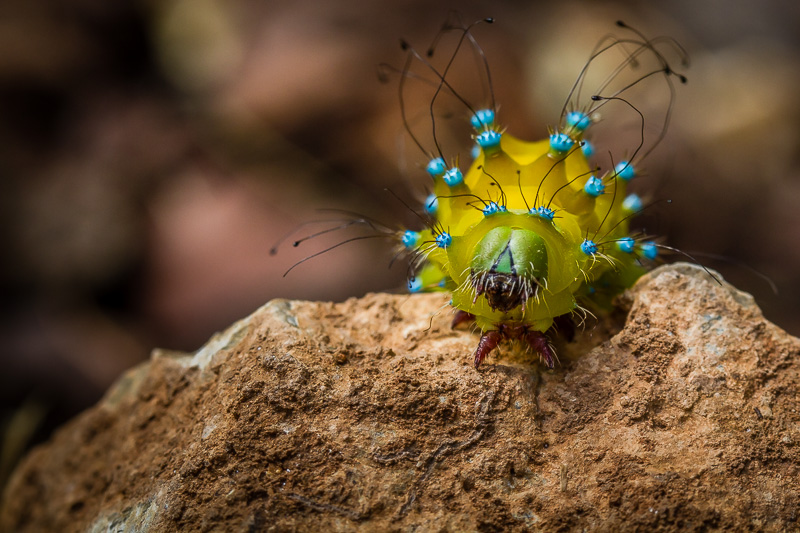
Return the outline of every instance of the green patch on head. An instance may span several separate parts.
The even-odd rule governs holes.
[[[490,229],[477,245],[471,264],[473,272],[493,272],[511,275],[513,274],[528,278],[543,278],[547,272],[547,253],[545,243],[541,236],[532,231],[508,226],[502,226]]]

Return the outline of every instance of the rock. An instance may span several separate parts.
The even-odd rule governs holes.
[[[614,530],[786,530],[800,528],[800,402],[797,398],[800,342],[765,320],[750,296],[712,278],[695,266],[679,264],[653,270],[628,295],[629,315],[623,329],[611,337],[604,322],[560,348],[561,364],[548,372],[532,356],[507,345],[477,372],[470,363],[478,336],[467,331],[450,331],[445,294],[406,296],[375,294],[339,304],[274,300],[214,338],[194,355],[156,351],[151,361],[126,373],[97,406],[78,417],[25,459],[5,490],[0,518],[3,531],[313,531]]]

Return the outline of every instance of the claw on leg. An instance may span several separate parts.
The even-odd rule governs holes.
[[[475,352],[474,363],[475,368],[477,369],[485,358],[499,343],[503,337],[502,332],[495,330],[483,332],[477,348]]]
[[[555,365],[555,354],[549,344],[547,336],[544,333],[536,331],[530,331],[525,334],[525,341],[537,352],[542,356],[547,367],[552,369]]]

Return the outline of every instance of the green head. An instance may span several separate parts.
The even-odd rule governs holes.
[[[535,296],[541,281],[546,277],[548,260],[545,243],[541,236],[530,230],[505,226],[501,226],[489,230],[476,247],[471,264],[471,282],[478,296],[485,294],[489,305],[493,310],[508,311],[520,305],[524,306],[528,299]]]

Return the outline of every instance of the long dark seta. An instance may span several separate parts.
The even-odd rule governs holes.
[[[654,44],[663,42],[671,45],[680,57],[682,66],[687,67],[689,66],[689,56],[684,47],[673,38],[666,36],[660,36],[650,39],[649,39],[639,30],[627,24],[621,20],[616,21],[617,26],[618,26],[633,32],[638,36],[646,43],[650,44],[657,55],[663,59],[663,56],[655,49]],[[668,66],[666,60],[664,61],[665,66]],[[685,83],[685,79],[681,81]]]
[[[500,192],[501,205],[507,205],[507,199],[506,195],[497,179],[486,171],[483,165],[478,167],[482,172],[482,173],[488,177],[492,180],[493,184],[497,186]]]
[[[346,222],[337,226],[325,229],[311,234],[294,241],[292,244],[293,247],[297,247],[304,242],[326,234],[351,227],[360,224],[364,224],[377,231],[379,230],[370,222],[362,219],[363,220],[354,220]]]
[[[488,205],[489,204],[485,204],[483,208],[478,206],[477,206],[475,201],[471,201],[473,202],[467,202],[466,205],[476,210],[476,211],[483,212],[483,211]]]
[[[602,92],[607,86],[611,84],[618,75],[627,67],[638,68],[638,62],[636,58],[644,52],[651,51],[654,53],[661,63],[661,68],[657,69],[654,73],[663,73],[667,75],[674,75],[678,77],[682,83],[686,83],[686,77],[681,74],[674,72],[661,54],[651,47],[651,42],[640,46],[633,52],[629,53],[628,57],[614,69],[600,85],[595,92]],[[631,83],[629,87],[635,85],[649,76],[649,74],[639,78],[635,82]],[[618,42],[618,44],[626,44],[623,42]]]
[[[412,257],[409,261],[406,270],[406,278],[413,281],[415,278],[414,273],[417,269],[420,263],[424,258],[420,252],[415,250],[412,254]],[[403,252],[401,251],[395,258],[399,256]]]
[[[463,31],[472,46],[474,51],[477,53],[486,77],[486,82],[488,86],[488,91],[491,102],[491,109],[496,112],[497,110],[490,67],[486,56],[482,48],[472,34],[470,30],[480,23],[486,23],[490,24],[494,23],[494,19],[490,17],[476,21],[468,26],[465,26],[458,11],[451,11],[450,17],[456,20],[455,24],[449,21],[445,21],[440,30],[435,37],[427,53],[428,57],[433,57],[436,48],[441,37],[447,32],[457,30]]]
[[[393,196],[405,207],[418,218],[422,221],[424,226],[429,227],[436,230],[439,223],[434,219],[432,225],[430,219],[427,219],[422,215],[414,209],[404,200],[396,193],[390,188],[384,188],[384,190],[388,192]]]
[[[448,199],[466,197],[470,197],[474,198],[478,201],[482,202],[486,207],[489,202],[485,200],[477,194],[469,193],[463,193],[461,194],[447,195],[441,196],[438,198]]]
[[[399,107],[404,128],[418,148],[419,148],[428,159],[434,158],[434,153],[424,147],[412,130],[406,111],[404,92],[405,88],[405,82],[408,78],[427,85],[434,89],[440,86],[440,80],[432,80],[410,70],[411,65],[415,56],[409,52],[404,68],[400,69],[382,61],[378,66],[378,78],[381,83],[388,82],[389,78],[388,73],[398,74],[401,80],[398,84]],[[459,99],[459,96],[448,83],[444,86],[450,94]],[[401,49],[408,51],[409,47],[407,42],[401,40]]]
[[[618,174],[615,170],[611,173],[614,186],[614,190],[611,201],[605,215],[592,237],[592,240],[595,240],[600,230],[610,215],[614,207],[616,199],[618,188]],[[611,168],[616,169],[613,156],[609,151],[609,156],[611,160]]]
[[[436,89],[430,104],[430,116],[431,120],[434,144],[436,148],[436,153],[444,160],[445,158],[440,145],[436,136],[436,124],[434,108],[435,101],[443,88],[446,88],[474,114],[474,111],[470,105],[451,85],[445,78],[446,72],[441,73],[412,47],[404,41],[401,44],[404,50],[408,51],[408,58],[406,64],[406,68],[409,68],[415,58],[416,59],[431,70],[435,74],[439,81],[436,85]],[[433,154],[426,150],[422,146],[411,131],[407,121],[405,118],[404,109],[401,109],[404,115],[404,125],[409,133],[428,158],[432,158]],[[408,75],[405,68],[401,78],[401,87],[400,92],[401,104],[404,108],[403,97],[403,87],[405,79]]]
[[[587,62],[585,63],[567,95],[562,107],[558,123],[561,124],[565,117],[568,108],[573,99],[580,101],[580,95],[587,72],[594,60],[607,51],[620,46],[624,46],[624,41],[622,41],[612,34],[603,38],[593,50]],[[611,39],[612,43],[607,45],[603,45],[604,41]],[[633,41],[627,40],[628,43],[635,42],[641,44],[637,41]]]
[[[644,118],[642,113],[632,104],[626,100],[618,96],[636,84],[650,76],[664,72],[660,69],[649,73],[639,78],[639,79],[609,96],[600,96],[596,95],[592,97],[592,101],[603,101],[603,103],[597,105],[593,110],[593,112],[599,109],[609,101],[615,100],[624,102],[637,112],[642,118],[642,141],[636,151],[638,152],[644,145]],[[667,108],[659,135],[653,143],[642,156],[642,160],[657,147],[665,136],[670,122],[675,94],[675,87],[668,75],[666,80],[670,93],[670,102]],[[633,160],[633,156],[629,159]]]
[[[396,232],[385,224],[373,218],[349,210],[333,208],[324,208],[317,211],[340,213],[355,218],[349,219],[336,218],[308,221],[300,224],[290,232],[279,239],[270,249],[270,255],[275,255],[280,245],[284,242],[301,228],[313,224],[339,222],[337,226],[324,229],[293,241],[292,246],[297,247],[304,242],[324,235],[356,226],[365,226],[376,232],[368,235],[358,236],[344,240],[319,252],[312,254],[293,264],[283,275],[284,277],[295,268],[305,262],[345,244],[355,241],[376,238],[394,239]]]
[[[670,45],[679,56],[684,67],[688,66],[688,53],[673,38],[665,37],[659,37],[649,40],[640,32],[619,21],[618,25],[635,33],[642,38],[644,42],[621,40],[612,34],[603,39],[596,49],[600,47],[602,42],[609,39],[612,41],[612,45],[604,49],[604,51],[618,45],[625,49],[625,44],[638,44],[637,49],[627,53],[627,57],[611,72],[594,92],[600,93],[627,67],[638,68],[639,64],[637,59],[640,54],[651,51],[662,66],[657,72],[663,72],[668,75],[673,74],[679,77],[682,83],[686,82],[685,76],[674,72],[668,62],[655,46],[658,42]],[[643,77],[633,83],[634,85],[645,78]],[[578,95],[581,93],[579,88]]]
[[[549,209],[552,203],[555,199],[559,192],[569,186],[580,178],[591,175],[595,173],[599,172],[600,168],[596,167],[586,172],[578,175],[557,189],[553,194],[549,202],[548,201],[547,208]]]
[[[635,158],[644,145],[645,141],[645,118],[642,112],[627,100],[617,96],[610,96],[608,97],[595,95],[590,98],[594,101],[598,101],[603,100],[608,101],[612,100],[622,102],[634,110],[640,116],[640,142],[629,158],[629,165]],[[656,146],[652,146],[645,155],[646,155]],[[662,130],[662,134],[659,139],[663,138],[663,133],[666,130]],[[614,175],[618,174],[615,168]]]
[[[406,257],[406,278],[410,275],[416,267],[418,260],[419,252],[416,248],[412,249],[404,246],[397,250],[390,260],[386,270],[391,270],[397,260],[402,257]]]
[[[279,247],[290,237],[296,233],[302,228],[311,225],[316,224],[340,222],[345,222],[345,219],[336,218],[338,219],[328,219],[305,221],[299,224],[291,230],[278,239],[269,250],[269,255],[273,256],[277,254]]]
[[[351,242],[362,240],[377,238],[382,238],[395,239],[394,235],[380,234],[372,234],[370,235],[358,236],[350,238],[329,247],[323,250],[310,255],[292,265],[283,275],[282,277],[286,277],[286,275],[301,264],[325,253]]]
[[[439,142],[436,135],[435,103],[443,87],[446,85],[452,92],[467,108],[472,116],[475,114],[475,109],[447,82],[446,77],[463,43],[467,30],[462,35],[456,47],[444,69],[441,73],[428,62],[412,50],[416,57],[430,68],[439,77],[440,82],[431,100],[429,107],[433,140],[440,157],[444,158]]]
[[[410,70],[404,70],[394,66],[386,62],[382,62],[378,64],[377,72],[378,74],[378,79],[380,83],[387,83],[391,81],[389,74],[394,74],[426,84],[433,88],[438,86],[438,80],[434,81]],[[404,51],[408,45],[405,41],[400,41]]]
[[[389,234],[393,234],[393,230],[385,224],[375,219],[362,214],[347,210],[332,208],[316,209],[320,212],[335,212],[343,214],[354,218],[339,218],[321,219],[306,221],[299,224],[289,232],[284,235],[276,241],[269,251],[269,255],[276,255],[279,247],[288,239],[302,228],[310,225],[330,223],[340,223],[338,226],[332,227],[302,238],[293,242],[293,247],[299,246],[302,242],[316,237],[322,235],[357,225],[365,225],[378,232]]]
[[[732,258],[712,253],[691,251],[690,253],[698,257],[705,257],[709,259],[728,263],[745,270],[758,277],[768,284],[773,294],[778,295],[779,293],[778,287],[774,281],[769,276],[745,263]]]
[[[629,220],[634,217],[642,214],[649,209],[661,203],[671,203],[671,200],[667,199],[659,199],[651,202],[643,206],[637,211],[632,212],[627,215],[623,217],[611,228],[601,237],[601,240],[604,239],[611,233],[621,224],[625,221]]]
[[[373,217],[368,216],[358,212],[346,209],[338,208],[319,208],[315,211],[321,212],[325,212],[340,213],[348,216],[367,220],[368,221],[377,226],[379,226],[383,229],[388,231],[392,231],[392,228],[388,225],[377,219]]]
[[[559,123],[563,120],[570,102],[574,99],[579,102],[582,89],[588,71],[594,60],[610,50],[619,47],[624,49],[626,45],[636,45],[636,50],[632,52],[626,52],[626,58],[608,75],[595,92],[600,92],[612,82],[626,67],[637,68],[638,64],[637,57],[647,51],[651,51],[662,66],[657,72],[663,72],[669,75],[675,75],[685,84],[686,77],[673,71],[664,57],[655,47],[653,43],[659,43],[664,42],[672,45],[681,57],[682,64],[688,64],[688,57],[684,49],[671,38],[661,37],[652,40],[648,40],[642,36],[644,42],[632,39],[621,39],[611,34],[601,40],[595,48],[580,73],[569,93],[562,108]],[[641,36],[641,34],[630,28],[623,26],[627,28]],[[603,44],[610,39],[611,44]],[[632,84],[640,83],[641,79]],[[596,110],[592,108],[589,112]]]
[[[657,37],[649,40],[639,31],[618,20],[617,25],[635,34],[640,39],[628,38],[621,38],[611,34],[602,39],[595,48],[577,78],[562,107],[559,123],[562,123],[572,101],[581,102],[580,95],[590,67],[596,59],[612,49],[621,48],[626,51],[625,59],[616,66],[600,84],[594,92],[599,95],[612,84],[624,70],[638,68],[640,55],[649,52],[661,67],[646,73],[603,98],[591,98],[596,104],[591,104],[583,111],[588,115],[596,112],[606,104],[648,78],[658,74],[663,74],[670,93],[669,100],[659,135],[647,149],[640,159],[645,158],[664,138],[670,122],[675,96],[675,88],[671,78],[675,76],[684,84],[687,78],[673,69],[663,54],[658,50],[657,45],[668,45],[679,57],[682,65],[688,65],[688,55],[683,47],[670,37]],[[632,51],[626,49],[629,45],[635,47]],[[630,108],[636,109],[630,102]]]
[[[527,201],[524,194],[521,182],[521,170],[519,169],[516,171],[517,175],[517,183],[520,194],[526,207],[527,212],[531,210],[530,206]]]
[[[410,67],[413,61],[413,56],[408,53],[400,78],[398,85],[399,105],[403,124],[406,131],[414,142],[427,157],[432,159],[432,154],[426,149],[414,134],[409,124],[405,108],[404,90],[405,80],[407,79]],[[401,40],[401,47],[405,50],[408,46],[406,42]]]
[[[677,248],[662,244],[658,243],[653,243],[656,247],[674,252],[682,255],[689,259],[694,263],[701,267],[705,272],[721,286],[722,286],[721,280],[716,276],[706,267],[690,254]]]
[[[493,23],[493,18],[488,18],[477,21],[465,27],[457,14],[453,12],[450,17],[457,19],[457,24],[447,21],[441,28],[427,52],[428,57],[432,56],[442,36],[449,31],[458,30],[462,32],[458,43],[449,60],[445,70],[441,72],[422,56],[405,40],[400,41],[401,49],[409,53],[402,69],[395,68],[385,63],[380,63],[378,74],[380,81],[388,80],[387,72],[400,73],[400,81],[398,85],[398,94],[401,116],[404,128],[416,145],[428,159],[432,159],[435,153],[444,160],[444,155],[436,134],[436,119],[434,110],[436,99],[444,88],[458,100],[474,115],[475,111],[469,102],[458,93],[446,79],[448,71],[459,52],[465,39],[470,43],[480,56],[486,76],[492,103],[492,110],[496,108],[492,81],[488,62],[482,49],[470,32],[473,27],[481,23]],[[426,149],[411,128],[406,110],[405,99],[405,79],[414,79],[419,80],[436,88],[430,104],[430,117],[434,144],[436,148],[435,152]],[[428,68],[435,76],[437,80],[433,81],[419,75],[411,70],[415,59]]]
[[[534,202],[538,204],[539,193],[543,184],[546,179],[555,168],[557,166],[563,162],[573,153],[583,145],[581,144],[575,144],[563,157],[555,161],[539,182],[536,193],[535,197]],[[562,186],[555,192],[551,201],[554,199],[556,194],[565,187]],[[518,176],[518,182],[519,180],[519,174]],[[549,208],[550,203],[548,203]]]
[[[436,132],[435,103],[443,88],[447,88],[468,110],[470,115],[474,115],[476,111],[470,103],[455,90],[447,80],[447,75],[468,36],[472,37],[470,31],[474,26],[483,22],[493,22],[493,19],[483,19],[475,22],[466,27],[455,28],[451,28],[446,25],[441,29],[434,42],[435,44],[430,47],[427,54],[430,58],[433,54],[436,46],[440,37],[444,32],[459,29],[461,34],[455,48],[451,54],[447,63],[441,72],[437,69],[426,59],[419,54],[414,48],[409,46],[405,42],[408,53],[432,71],[439,80],[438,85],[431,99],[429,107],[433,141],[439,156],[444,160],[444,155],[437,137]],[[486,68],[488,71],[488,63],[486,63]],[[470,42],[475,42],[473,37]]]

